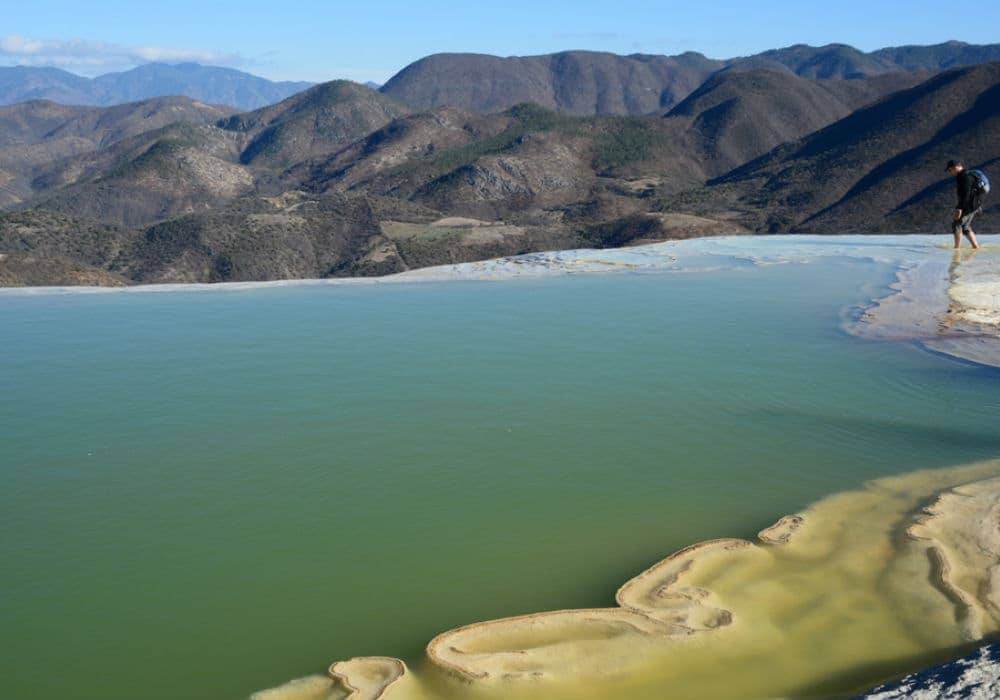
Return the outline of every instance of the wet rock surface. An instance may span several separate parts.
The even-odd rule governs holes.
[[[858,700],[892,700],[905,698],[912,700],[947,700],[953,698],[992,700],[1000,696],[1000,643],[993,643],[955,661],[909,675],[898,681],[880,686],[863,695],[858,696]]]

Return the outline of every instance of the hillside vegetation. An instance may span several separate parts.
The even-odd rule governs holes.
[[[951,157],[988,170],[1000,160],[1000,61],[924,73],[928,61],[965,60],[976,54],[957,44],[950,60],[940,47],[866,54],[839,47],[793,47],[715,70],[671,107],[648,114],[577,114],[528,100],[488,113],[449,104],[422,109],[357,83],[325,82],[265,108],[239,113],[183,98],[163,98],[107,108],[71,107],[40,101],[0,108],[0,280],[4,284],[110,284],[188,281],[204,282],[385,274],[418,267],[558,248],[616,246],[699,235],[800,232],[816,233],[944,231],[954,187],[942,164]],[[998,209],[989,199],[983,222]],[[915,70],[891,70],[898,60]]]

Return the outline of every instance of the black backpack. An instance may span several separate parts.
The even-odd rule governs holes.
[[[981,194],[989,194],[991,188],[989,179],[983,171],[978,169],[974,169],[969,171],[974,180],[974,187],[975,191]]]

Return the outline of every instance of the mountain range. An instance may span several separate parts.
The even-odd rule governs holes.
[[[674,56],[636,54],[627,56],[591,51],[571,51],[527,57],[501,57],[479,54],[434,54],[407,65],[382,86],[371,81],[364,84],[419,111],[445,105],[483,112],[497,112],[527,101],[571,114],[647,114],[672,108],[719,70],[767,69],[815,79],[853,79],[900,72],[927,73],[1000,59],[1000,44],[974,45],[954,41],[932,46],[906,46],[882,49],[867,53],[841,43],[817,47],[797,45],[745,57],[713,60],[693,51]],[[314,85],[307,82],[274,82],[234,69],[187,63],[148,63],[124,72],[111,73],[89,79],[55,68],[17,66],[0,68],[0,105],[43,99],[63,104],[106,106],[158,97],[182,95],[203,102],[250,110],[270,105]]]
[[[484,112],[499,111],[525,101],[572,114],[646,114],[670,109],[718,71],[763,69],[816,79],[856,79],[901,72],[925,73],[1000,59],[1000,44],[977,46],[954,41],[934,46],[905,46],[866,53],[847,45],[835,44],[819,47],[797,45],[746,57],[718,60],[693,52],[670,56],[636,54],[627,56],[584,51],[574,51],[527,57],[500,57],[476,54],[435,54],[419,60],[404,68],[380,88],[382,92],[420,111],[446,105]]]
[[[187,63],[174,64],[150,63],[122,72],[109,73],[90,79],[55,68],[17,66],[0,68],[0,105],[13,104],[26,101],[40,99],[71,105],[107,106],[158,97],[182,95],[201,102],[229,106],[242,110],[254,109],[277,102],[312,85],[307,82],[275,82],[234,69]]]
[[[956,157],[988,170],[1000,160],[1000,60],[940,70],[937,66],[992,55],[993,48],[956,44],[868,53],[793,48],[715,69],[674,103],[645,114],[593,114],[526,102],[492,111],[448,104],[424,107],[382,90],[344,81],[326,82],[262,108],[242,112],[176,96],[107,107],[70,107],[39,100],[0,108],[0,251],[0,284],[125,284],[172,281],[217,281],[383,274],[429,265],[566,247],[600,247],[721,233],[945,231],[955,186],[943,172],[943,161]],[[983,222],[999,210],[990,200]],[[466,74],[474,75],[480,60],[472,58]]]

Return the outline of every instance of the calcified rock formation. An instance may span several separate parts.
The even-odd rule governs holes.
[[[251,696],[251,700],[360,700],[379,700],[386,697],[389,690],[401,681],[408,680],[406,666],[402,661],[389,657],[358,657],[345,661],[337,661],[330,666],[326,675],[315,675],[296,680],[277,688],[261,691]]]
[[[960,486],[942,493],[933,504],[926,509],[926,515],[907,530],[909,537],[925,542],[933,567],[933,574],[940,588],[952,601],[966,638],[978,639],[1000,627],[1000,482],[1000,478]]]
[[[799,515],[787,516],[759,534],[758,543],[737,539],[713,540],[681,550],[626,582],[616,594],[617,607],[548,612],[468,625],[439,635],[428,646],[429,667],[415,677],[398,661],[377,656],[333,664],[329,680],[354,700],[373,698],[530,698],[542,693],[548,698],[661,697],[667,689],[681,697],[734,698],[841,694],[860,690],[890,676],[943,659],[963,645],[1000,630],[1000,460],[966,467],[921,472],[878,480],[860,490],[827,497]],[[284,697],[329,697],[293,693]]]
[[[951,285],[948,294],[951,304],[951,312],[956,320],[976,325],[987,329],[1000,330],[1000,254],[1000,246],[988,246],[981,250],[970,250],[956,251],[950,270]]]
[[[717,540],[687,548],[660,562],[625,584],[616,595],[619,608],[558,611],[474,624],[437,636],[428,646],[428,655],[434,663],[466,680],[482,681],[523,679],[570,678],[591,673],[596,659],[606,667],[628,667],[644,655],[636,652],[651,641],[686,636],[731,624],[732,616],[709,591],[686,583],[693,568],[699,563],[753,545],[743,540]]]
[[[341,683],[349,692],[351,697],[357,700],[377,700],[385,695],[392,686],[402,679],[406,673],[406,666],[402,661],[388,657],[358,657],[347,661],[337,662],[331,665],[328,672],[331,677]]]

